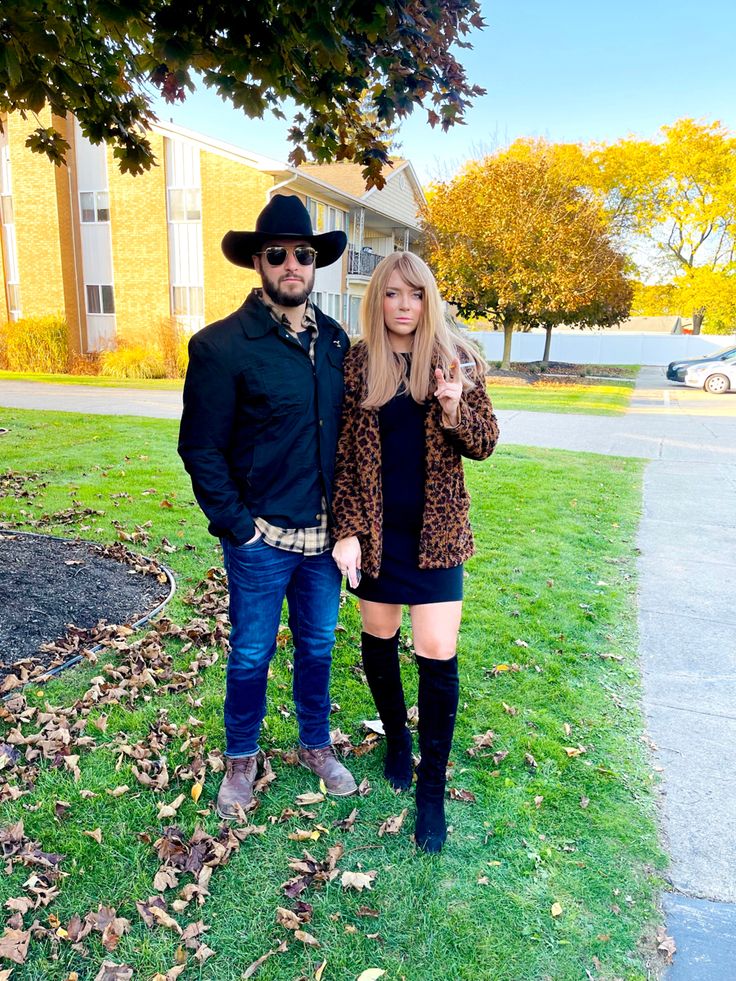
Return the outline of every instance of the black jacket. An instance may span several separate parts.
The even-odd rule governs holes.
[[[315,508],[315,466],[328,504],[331,500],[334,464],[343,398],[343,358],[350,341],[338,323],[314,308],[319,331],[315,352],[315,367],[301,344],[273,319],[265,305],[251,294],[239,310],[195,334],[189,342],[189,364],[185,380],[178,450],[191,477],[195,495],[208,520],[211,534],[228,537],[240,544],[255,534],[254,517],[262,517],[282,527],[293,528],[316,526],[320,501]]]

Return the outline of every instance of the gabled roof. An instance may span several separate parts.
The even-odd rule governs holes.
[[[644,332],[675,333],[677,322],[680,318],[673,315],[662,315],[658,316],[633,316],[620,323],[615,329],[626,332]]]
[[[331,163],[319,164],[308,163],[299,165],[297,172],[303,175],[316,178],[346,193],[358,198],[363,197],[370,192],[366,190],[361,164],[345,161]],[[386,168],[384,175],[388,181],[402,168],[406,165],[407,161],[399,158],[392,158],[393,169]]]

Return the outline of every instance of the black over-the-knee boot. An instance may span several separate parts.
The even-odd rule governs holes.
[[[419,673],[419,745],[421,758],[417,771],[416,805],[417,809],[415,839],[418,847],[427,852],[440,852],[447,835],[444,807],[446,772],[452,741],[459,696],[459,682],[457,656],[447,660],[439,660],[416,656]]]
[[[363,667],[384,729],[386,740],[386,754],[384,768],[384,776],[395,789],[406,790],[411,786],[413,775],[412,738],[407,726],[407,713],[400,673],[398,652],[399,634],[399,630],[392,638],[380,638],[364,632],[361,636]]]

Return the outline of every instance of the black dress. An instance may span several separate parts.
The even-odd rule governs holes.
[[[383,508],[383,528],[381,568],[377,579],[364,575],[356,588],[347,587],[360,598],[375,602],[408,605],[416,605],[461,600],[463,595],[463,564],[441,569],[420,569],[418,563],[420,534],[424,504],[426,446],[425,441],[425,416],[430,404],[419,405],[408,392],[401,391],[378,411],[381,444]],[[410,355],[404,355],[410,371]]]

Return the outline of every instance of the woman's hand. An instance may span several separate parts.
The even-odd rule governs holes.
[[[452,429],[460,423],[460,401],[462,394],[462,381],[461,381],[459,360],[455,358],[450,365],[447,378],[441,368],[435,369],[435,377],[437,388],[434,394],[438,399],[442,408],[445,424]]]
[[[341,573],[346,576],[349,584],[353,588],[357,587],[360,579],[361,557],[361,548],[359,540],[355,535],[338,541],[332,550],[332,555]]]

